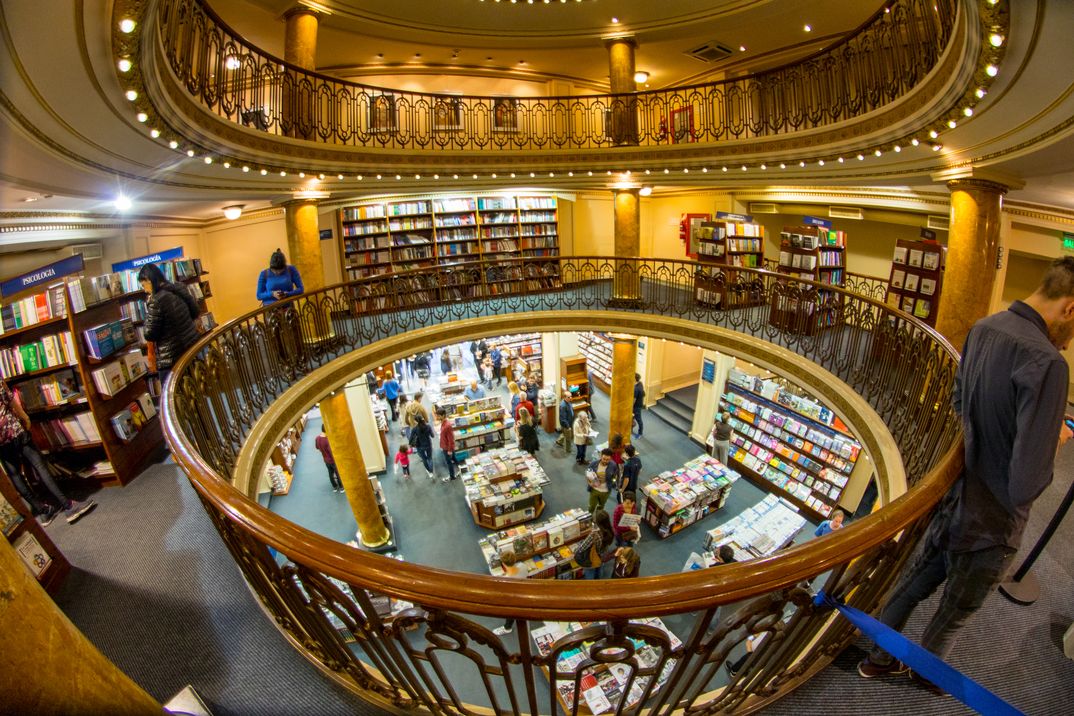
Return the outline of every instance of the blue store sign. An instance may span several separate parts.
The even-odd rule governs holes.
[[[22,275],[3,282],[0,286],[0,296],[7,297],[11,296],[43,284],[53,283],[57,278],[81,272],[84,267],[84,262],[81,254],[77,254],[34,270]]]
[[[154,264],[183,257],[183,247],[179,247],[118,263],[112,263],[112,271],[117,272],[139,268],[147,264]]]

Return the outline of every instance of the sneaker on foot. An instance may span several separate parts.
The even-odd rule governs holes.
[[[38,520],[42,527],[47,527],[54,521],[60,510],[53,508],[49,508],[38,516]]]
[[[442,483],[447,483],[452,479],[448,477],[444,477],[440,479]]]
[[[922,688],[938,696],[943,696],[947,695],[945,691],[935,684],[910,669],[909,676],[911,681]]]
[[[84,502],[72,502],[70,506],[65,510],[66,516],[66,521],[70,524],[74,523],[94,508],[96,505],[95,501],[89,500]]]
[[[857,670],[860,676],[864,678],[872,678],[889,675],[901,675],[906,673],[910,670],[901,661],[894,659],[887,665],[879,664],[873,661],[868,656],[858,664]]]
[[[501,626],[494,629],[494,634],[501,636],[506,635],[512,633],[513,629],[510,627]]]
[[[737,674],[737,672],[729,661],[724,662],[724,667],[728,674],[730,678],[734,678]]]

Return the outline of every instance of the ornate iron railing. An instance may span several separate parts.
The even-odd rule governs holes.
[[[886,278],[856,273],[847,271],[843,288],[852,293],[879,301],[885,301],[890,281]],[[775,259],[765,258],[763,265],[764,269],[774,272],[778,271],[779,262]]]
[[[172,71],[193,98],[216,116],[271,134],[337,145],[422,150],[544,150],[719,141],[784,135],[863,116],[904,96],[935,67],[952,35],[959,0],[898,0],[885,4],[867,22],[833,46],[797,62],[752,75],[705,84],[626,94],[548,97],[507,97],[430,94],[367,86],[296,67],[253,46],[224,23],[203,0],[159,0],[155,28]]]
[[[942,338],[909,316],[862,296],[757,270],[711,275],[711,268],[690,262],[574,257],[469,264],[369,279],[325,289],[247,314],[214,331],[178,362],[167,385],[162,412],[167,439],[252,588],[292,644],[330,676],[368,699],[397,709],[435,713],[557,713],[557,694],[593,670],[614,665],[629,677],[621,713],[721,713],[752,710],[788,693],[830,662],[855,636],[850,625],[811,604],[810,583],[866,611],[877,608],[938,502],[961,468],[960,432],[949,402],[958,356]],[[769,340],[832,372],[859,393],[880,415],[900,447],[913,488],[901,498],[843,530],[759,561],[690,573],[605,582],[510,580],[459,574],[380,557],[313,534],[260,507],[229,485],[240,449],[269,405],[300,378],[353,350],[448,322],[527,312],[527,316],[581,309],[610,311],[606,316],[681,318],[699,327],[716,326]],[[539,619],[595,622],[542,652],[530,645],[531,630]],[[728,684],[719,667],[739,654],[750,636],[765,636]],[[406,600],[414,606],[389,616],[378,615],[373,595]],[[517,636],[498,637],[490,628],[504,618],[515,618]],[[569,669],[555,656],[577,646],[587,657]],[[682,641],[637,620],[660,616]],[[719,607],[735,603],[736,611],[718,616]],[[287,560],[282,567],[270,547]],[[713,289],[723,298],[713,306]]]

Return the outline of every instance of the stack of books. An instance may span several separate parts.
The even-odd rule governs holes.
[[[143,393],[137,400],[133,401],[122,410],[111,417],[110,421],[118,437],[125,442],[130,442],[157,413],[149,393]]]

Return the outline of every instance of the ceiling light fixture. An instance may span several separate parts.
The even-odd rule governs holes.
[[[205,158],[204,156],[204,163],[207,164],[212,164],[213,160],[214,159],[210,156],[206,156]]]
[[[612,24],[618,24],[619,22],[619,18],[617,17],[612,17],[611,20]]]
[[[930,130],[929,133],[929,137],[933,139],[939,138],[938,137],[938,132],[935,130]]]
[[[967,107],[963,109],[963,112],[964,116],[969,117],[973,116],[973,110],[971,107]]]
[[[864,154],[859,153],[856,158],[860,161],[864,161],[865,157]]]
[[[882,156],[882,152],[879,148],[874,151],[874,155],[878,157]]]
[[[920,142],[916,137],[911,139],[911,145],[915,147],[919,146]]]
[[[994,65],[990,64],[985,69],[986,74],[991,77],[995,77],[998,73],[998,67]]]
[[[983,88],[978,88],[975,93],[976,97],[979,99],[983,98],[987,93],[987,91]]]
[[[119,22],[119,27],[122,32],[126,34],[130,34],[135,28],[136,24],[134,20],[129,18],[124,18]]]
[[[193,149],[189,149],[186,153],[188,157],[194,158],[195,153]]]
[[[262,169],[261,168],[260,173],[262,176],[266,176],[268,173],[267,169]]]
[[[1000,47],[1003,45],[1004,39],[1003,35],[996,33],[994,33],[989,36],[989,43],[994,47]]]
[[[117,210],[121,212],[127,212],[132,206],[132,202],[130,198],[122,194],[119,194],[114,201],[114,205]]]
[[[132,101],[136,101],[138,97],[138,94],[134,89],[126,91],[125,96],[127,100]]]
[[[952,119],[947,122],[947,126],[951,129],[953,129],[957,127],[957,122],[953,119]]]
[[[232,56],[228,56],[225,61],[225,68],[229,70],[236,70],[241,66],[241,62],[238,57]]]
[[[740,49],[739,47],[740,52],[746,52],[747,50],[747,49],[744,45],[740,45]]]
[[[150,130],[150,136],[153,138],[158,138],[160,135],[160,131],[154,128]]]
[[[243,211],[244,205],[231,205],[223,208],[223,213],[226,219],[230,221],[234,221],[241,217]]]
[[[786,164],[781,162],[780,165],[780,169],[786,169]]]
[[[808,33],[812,31],[812,28],[810,24],[806,24],[805,26],[804,24],[804,31]]]
[[[136,116],[137,121],[141,123],[145,123],[148,119],[148,115],[143,112],[139,112]]]
[[[649,73],[645,71],[637,71],[634,75],[634,81],[637,83],[645,83],[649,78]]]
[[[125,73],[129,71],[132,67],[132,62],[127,58],[122,58],[117,63],[119,71]]]
[[[650,196],[653,190],[651,186],[643,186],[639,191],[639,196]]]

